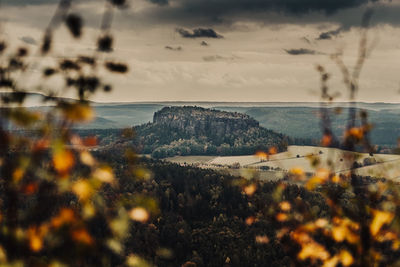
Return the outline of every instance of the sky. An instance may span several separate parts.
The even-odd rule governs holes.
[[[114,85],[112,93],[100,93],[94,97],[93,101],[110,102],[160,101],[232,101],[237,102],[320,101],[320,78],[315,66],[322,65],[331,76],[328,84],[330,92],[337,95],[336,101],[347,101],[348,96],[340,69],[329,55],[342,51],[344,64],[352,71],[356,62],[361,31],[361,22],[364,12],[371,7],[373,11],[368,32],[368,45],[371,49],[359,80],[360,87],[356,100],[368,102],[400,102],[400,0],[225,0],[126,0],[128,6],[122,10],[116,9],[113,16],[112,33],[115,38],[114,52],[102,57],[127,63],[130,67],[127,75],[111,75],[101,72],[103,78]],[[84,20],[85,27],[81,41],[74,40],[63,25],[55,31],[55,46],[50,57],[40,58],[37,54],[43,34],[57,7],[58,0],[2,0],[0,7],[0,36],[11,44],[24,45],[31,51],[33,64],[28,74],[20,82],[33,88],[40,86],[49,90],[60,90],[64,82],[56,77],[42,84],[41,69],[45,64],[52,64],[60,58],[91,53],[95,50],[104,3],[99,0],[88,0],[74,1],[70,12],[81,14]],[[74,92],[67,92],[65,96],[74,96]]]

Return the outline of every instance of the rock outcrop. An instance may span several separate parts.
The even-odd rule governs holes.
[[[152,121],[154,122],[135,127],[137,146],[142,154],[151,154],[155,157],[165,157],[177,155],[246,155],[254,153],[259,150],[266,150],[271,147],[274,147],[281,151],[286,147],[286,136],[264,128],[259,125],[258,121],[245,114],[221,111],[196,107],[186,107],[166,107],[155,113]]]
[[[179,130],[188,135],[195,136],[212,136],[215,138],[221,138],[234,132],[246,130],[252,128],[259,127],[258,121],[245,114],[228,112],[208,109],[197,107],[186,107],[166,107],[154,114],[153,123],[165,126]]]

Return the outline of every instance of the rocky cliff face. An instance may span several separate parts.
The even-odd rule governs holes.
[[[228,112],[213,110],[197,107],[166,107],[155,113],[153,119],[153,123],[182,131],[189,135],[196,136],[210,136],[221,137],[236,132],[251,129],[249,128],[259,127],[259,122],[245,114]]]

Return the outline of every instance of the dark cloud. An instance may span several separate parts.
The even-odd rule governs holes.
[[[182,28],[177,28],[176,31],[184,38],[223,38],[223,36],[215,32],[213,29],[209,28],[202,28],[194,29],[192,32],[184,29]]]
[[[322,32],[317,39],[318,40],[329,40],[333,38],[334,37],[335,37],[340,34],[340,33],[343,29],[342,28],[338,28],[337,30],[328,31],[326,32]]]
[[[316,55],[321,54],[323,53],[314,50],[303,48],[299,48],[301,49],[284,49],[286,52],[287,53],[291,55]]]
[[[193,28],[200,27],[217,29],[221,31],[229,30],[225,27],[236,27],[236,22],[256,22],[262,25],[291,24],[307,24],[332,23],[337,24],[345,30],[355,26],[359,27],[363,14],[368,8],[372,7],[374,11],[371,22],[371,26],[382,24],[400,25],[400,5],[394,3],[390,3],[390,0],[211,0],[170,0],[170,4],[162,6],[153,5],[139,12],[131,12],[131,20],[145,21],[150,24],[155,23],[169,23],[180,27]]]
[[[147,27],[155,24],[166,23],[180,27],[196,28],[201,25],[204,29],[217,27],[221,30],[226,31],[225,26],[233,26],[238,21],[254,21],[269,25],[276,24],[305,24],[325,22],[336,23],[340,25],[346,30],[353,26],[359,26],[362,14],[368,6],[372,6],[375,11],[371,22],[372,26],[379,24],[387,24],[400,25],[400,5],[392,4],[390,0],[144,0],[153,3],[142,9],[129,9],[124,11],[124,15],[115,17],[115,25],[130,28],[138,23]],[[2,0],[2,7],[22,5],[56,4],[60,0]],[[88,9],[84,5],[78,6],[84,16],[87,26],[93,27],[98,24],[97,15],[92,8]],[[76,2],[87,2],[98,3],[94,0],[81,0]],[[191,36],[194,32],[187,31]],[[127,1],[133,4],[133,0]]]
[[[216,0],[212,1],[208,0],[168,0],[147,0],[154,3],[161,2],[160,4],[170,3],[170,10],[176,10],[176,15],[180,14],[183,16],[203,17],[207,16],[211,20],[217,21],[222,19],[226,15],[243,14],[257,12],[273,12],[282,13],[288,15],[304,15],[313,12],[319,12],[331,15],[341,10],[351,8],[358,7],[365,4],[383,1],[385,0]]]
[[[55,4],[59,3],[59,0],[3,0],[2,3],[2,4],[7,5],[15,5],[19,6],[28,5],[32,5],[49,4]]]
[[[155,4],[161,5],[164,6],[162,5],[167,5],[169,3],[168,0],[147,0]]]
[[[304,14],[315,11],[320,11],[328,14],[332,14],[342,9],[355,7],[372,2],[378,2],[383,0],[212,0],[147,0],[147,1],[160,6],[168,6],[193,14],[202,14],[200,13],[206,11],[210,13],[202,13],[210,17],[231,13],[237,11],[241,12],[252,11],[257,11],[261,10],[266,11],[281,12],[289,14]],[[59,3],[61,0],[1,0],[2,4],[7,5],[29,5],[50,4]],[[86,2],[95,0],[80,0]]]
[[[22,36],[24,37],[20,37],[19,39],[24,42],[31,45],[37,45],[37,41],[33,38],[29,36]]]
[[[173,51],[182,51],[182,47],[180,46],[177,47],[165,46],[165,49]]]

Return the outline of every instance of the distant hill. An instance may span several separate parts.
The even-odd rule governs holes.
[[[208,108],[232,112],[237,112],[249,115],[260,123],[261,126],[294,138],[320,140],[322,135],[320,124],[320,103],[314,102],[295,102],[291,103],[279,102],[203,102],[148,102],[126,103],[96,103],[92,102],[96,115],[97,119],[91,123],[83,124],[76,127],[80,129],[120,129],[151,122],[153,119],[153,114],[164,107],[173,106],[200,106],[204,108]],[[365,110],[369,113],[369,121],[373,126],[371,135],[372,143],[378,145],[382,148],[397,148],[397,140],[400,135],[400,103],[365,103],[359,102],[357,105],[358,111]],[[332,116],[332,127],[335,134],[339,137],[343,135],[344,129],[348,118],[347,114],[348,104],[343,102],[333,104],[329,111]],[[41,106],[30,108],[44,111],[49,108]],[[32,94],[30,97],[42,98],[43,96]],[[108,121],[106,123],[101,123],[102,118]],[[340,106],[341,113],[336,112]]]
[[[177,102],[175,103],[163,102],[157,103],[133,103],[100,105],[98,104],[94,105],[97,116],[113,121],[116,128],[138,125],[152,121],[154,112],[164,107],[173,105],[178,106],[193,105],[225,111],[242,113],[250,116],[259,122],[261,126],[271,130],[279,132],[294,138],[302,138],[318,140],[322,137],[320,124],[319,107],[320,103],[219,103],[215,102],[193,103]],[[369,116],[369,120],[373,126],[371,135],[372,143],[382,146],[397,147],[397,140],[400,135],[400,104],[386,103],[357,103],[358,110],[367,110]],[[348,119],[347,112],[347,103],[336,103],[328,110],[332,116],[332,126],[333,130],[338,137],[342,136]],[[341,107],[341,113],[337,113],[337,109],[333,107]],[[87,125],[86,128],[91,128],[91,125]]]
[[[279,150],[283,150],[287,144],[288,138],[282,134],[261,127],[257,121],[245,114],[215,110],[189,106],[182,107],[165,107],[154,114],[153,121],[154,122],[135,127],[137,138],[137,144],[141,149],[141,153],[150,153],[155,157],[159,158],[177,155],[233,155],[250,154],[254,153],[258,150],[267,150],[272,147],[276,147]]]

